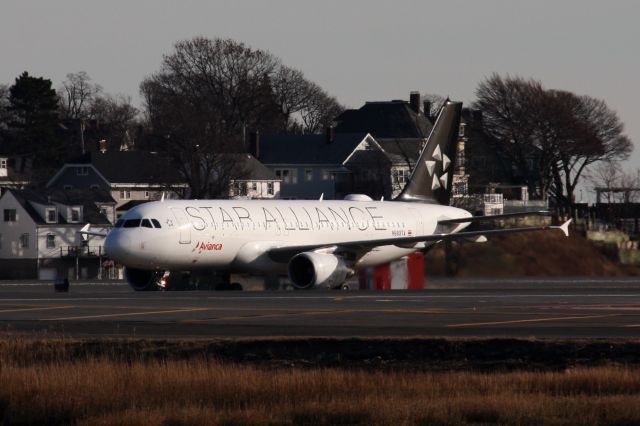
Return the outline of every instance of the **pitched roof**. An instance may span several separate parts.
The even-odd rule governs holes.
[[[368,132],[376,139],[387,138],[427,138],[433,125],[424,115],[416,113],[406,101],[395,100],[384,102],[368,102],[358,110],[347,110],[334,119],[336,123],[335,131],[340,133],[355,132]]]
[[[265,164],[341,164],[366,137],[366,131],[356,133],[335,133],[332,142],[328,143],[326,135],[265,135],[260,138],[260,161]]]
[[[89,152],[69,162],[72,164],[91,164],[111,183],[146,183],[167,184],[180,183],[184,182],[174,166],[172,166],[168,158],[156,153],[141,151],[108,151],[104,153],[96,152]]]
[[[406,139],[398,139],[395,138],[391,139],[377,139],[379,144],[392,162],[395,163],[404,163],[408,162],[415,164],[418,160],[422,146],[417,140],[412,138]]]
[[[240,167],[243,176],[240,180],[277,180],[277,179],[273,171],[268,168],[254,157],[253,155],[245,153],[239,153],[235,154],[223,154],[231,161],[237,162]]]
[[[87,194],[84,198],[79,192],[73,202],[67,197],[61,196],[60,191],[56,191],[57,195],[54,193],[48,193],[38,192],[31,190],[10,190],[7,192],[11,192],[18,202],[26,211],[36,224],[48,224],[42,216],[38,213],[31,203],[35,203],[53,206],[57,203],[68,206],[83,206],[83,223],[90,223],[96,225],[105,225],[110,226],[111,224],[107,218],[102,214],[96,205],[91,199],[90,193],[94,191],[83,191]],[[68,223],[60,213],[59,213],[56,225]]]

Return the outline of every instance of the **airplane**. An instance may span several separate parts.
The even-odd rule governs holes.
[[[339,287],[360,269],[389,262],[414,252],[423,251],[437,242],[453,239],[471,239],[483,242],[489,234],[560,229],[567,237],[570,220],[559,226],[540,226],[472,231],[463,230],[474,222],[523,215],[513,214],[474,217],[466,210],[449,206],[462,103],[447,100],[442,107],[417,163],[405,187],[393,201],[374,200],[363,194],[349,195],[342,200],[266,200],[162,200],[142,204],[129,210],[107,235],[91,232],[86,225],[81,234],[106,236],[104,247],[107,256],[125,266],[125,277],[134,290],[152,290],[166,285],[167,271],[204,269],[225,271],[232,273],[287,274],[294,288]]]

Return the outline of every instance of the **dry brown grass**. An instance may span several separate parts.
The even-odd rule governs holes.
[[[268,369],[252,366],[216,363],[207,360],[128,362],[99,359],[70,362],[14,363],[4,359],[0,367],[0,424],[103,424],[140,425],[277,424],[468,424],[576,425],[610,424],[621,425],[640,424],[640,370],[607,367],[542,373],[522,372],[491,374],[456,372],[451,373],[351,371],[336,369]]]

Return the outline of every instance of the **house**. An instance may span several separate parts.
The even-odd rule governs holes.
[[[92,278],[102,272],[103,248],[103,239],[98,237],[88,237],[86,242],[78,232],[87,223],[92,224],[97,232],[107,232],[111,227],[111,223],[93,201],[94,193],[90,191],[65,194],[59,192],[37,193],[33,191],[8,189],[0,198],[0,211],[2,215],[0,225],[0,279],[52,279],[58,276],[73,278]],[[115,207],[115,200],[111,204]]]
[[[166,198],[183,198],[186,194],[188,187],[177,171],[166,158],[156,153],[139,151],[105,151],[103,152],[89,152],[65,164],[47,183],[47,188],[51,189],[56,188],[65,190],[78,189],[103,190],[108,192],[116,202],[116,210],[122,212],[122,206],[132,201],[139,202],[160,199],[164,193]],[[109,218],[113,220],[118,218]]]
[[[459,142],[457,164],[457,173],[454,177],[454,192],[453,203],[458,206],[473,211],[482,212],[486,215],[527,211],[537,211],[546,209],[549,205],[545,200],[533,199],[536,194],[531,194],[519,169],[504,154],[500,147],[499,143],[486,133],[484,128],[482,111],[465,108],[462,113],[459,135]],[[533,155],[529,160],[531,170],[538,170],[533,166],[537,160]]]
[[[256,133],[252,135],[251,147],[254,156],[270,169],[281,182],[280,198],[315,199],[321,196],[328,199],[342,198],[348,193],[363,193],[378,197],[389,191],[389,159],[385,152],[371,135],[366,133],[334,133],[329,130],[323,135],[267,135],[262,137]]]
[[[272,199],[279,198],[281,189],[281,180],[277,178],[274,172],[259,161],[253,155],[246,153],[240,153],[236,154],[225,154],[226,161],[232,161],[238,165],[239,175],[230,181],[229,198],[238,199]]]
[[[30,182],[28,176],[31,170],[31,162],[22,157],[13,157],[0,155],[0,196],[8,189],[23,189],[29,186]]]
[[[430,115],[431,105],[428,101],[422,102],[420,92],[411,92],[409,102],[402,100],[367,102],[360,108],[356,110],[347,110],[335,118],[334,129],[335,133],[350,132],[365,132],[371,135],[382,149],[388,158],[391,175],[390,179],[391,191],[383,195],[390,197],[394,197],[402,190],[418,159],[421,150],[433,127],[433,119]]]

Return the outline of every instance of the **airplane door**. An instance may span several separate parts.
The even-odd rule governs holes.
[[[170,208],[175,218],[178,223],[179,233],[179,244],[191,244],[191,225],[187,218],[185,214],[181,209],[177,208]]]
[[[409,208],[410,211],[415,220],[415,234],[413,235],[423,235],[424,233],[424,228],[423,219],[420,213],[420,212],[413,208]]]

